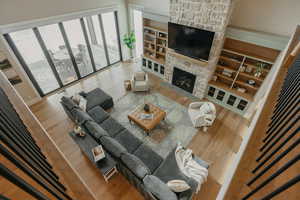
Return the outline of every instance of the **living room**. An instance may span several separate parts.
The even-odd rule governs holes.
[[[249,199],[263,199],[279,190],[277,200],[288,195],[289,199],[297,199],[297,185],[291,184],[283,190],[281,185],[297,174],[296,165],[292,164],[286,172],[278,172],[297,152],[287,152],[285,160],[280,163],[277,157],[287,151],[290,143],[297,140],[298,90],[298,67],[295,60],[299,52],[299,29],[296,15],[300,4],[290,2],[213,0],[185,1],[181,0],[159,1],[124,0],[106,1],[90,0],[86,2],[57,2],[58,7],[52,2],[29,2],[22,5],[16,1],[1,3],[0,31],[1,97],[4,103],[1,109],[3,119],[8,125],[1,126],[1,161],[12,170],[13,178],[9,179],[8,173],[2,173],[0,197],[11,199],[84,199],[122,199]],[[283,82],[289,79],[288,67],[295,72],[289,87],[284,87]],[[268,122],[272,125],[269,136],[263,139],[258,130],[267,130]],[[275,106],[277,95],[291,88],[285,99],[281,96],[277,110]],[[20,131],[23,122],[28,130],[25,138]],[[10,121],[11,117],[15,111],[21,120]],[[273,172],[280,178],[268,185],[269,177],[275,178]],[[270,164],[275,163],[270,171],[259,169]],[[25,141],[15,141],[12,137],[23,138]],[[12,9],[21,10],[15,14],[11,14]],[[22,187],[19,180],[29,183]],[[33,152],[41,155],[31,158]],[[22,157],[22,151],[29,157]],[[256,181],[262,183],[251,186]],[[253,166],[255,172],[249,173]],[[288,132],[282,132],[289,126]],[[190,164],[184,167],[188,159]],[[282,143],[283,139],[291,139]]]

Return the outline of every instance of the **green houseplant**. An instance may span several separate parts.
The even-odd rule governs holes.
[[[264,68],[265,68],[267,64],[265,63],[260,62],[256,64],[256,70],[254,76],[259,77],[261,76]]]
[[[136,42],[135,34],[134,31],[131,31],[131,32],[124,35],[123,40],[124,44],[128,47],[131,53],[132,56],[132,50],[133,50],[135,42]],[[132,57],[131,55],[131,59]]]

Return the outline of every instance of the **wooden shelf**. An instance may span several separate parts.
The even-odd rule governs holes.
[[[167,52],[170,54],[171,54],[176,57],[184,59],[188,62],[194,63],[204,67],[208,65],[208,62],[206,61],[204,61],[196,59],[180,54],[175,52],[173,49],[167,48]]]
[[[217,65],[218,68],[223,70],[226,69],[234,71],[235,73],[238,71],[228,66]]]
[[[144,42],[155,45],[155,42],[150,41],[148,40],[144,40]]]
[[[164,48],[168,48],[165,46],[160,44],[156,44],[156,46]]]
[[[252,90],[257,91],[259,88],[248,84],[242,81],[237,80],[236,82],[235,80],[235,83],[241,86]]]
[[[145,50],[155,53],[155,49],[151,49],[151,48],[144,47]]]
[[[165,56],[167,54],[157,51],[156,53],[162,56]]]
[[[158,28],[160,27],[151,26],[147,25],[146,27],[144,24],[144,28],[154,31],[157,31],[167,34],[168,31],[166,29]]]
[[[234,62],[238,64],[241,64],[241,61],[231,58],[223,56],[220,56],[220,58],[228,61]]]
[[[231,82],[231,83],[235,80],[233,78],[226,76],[220,73],[216,73],[214,74],[220,78],[222,78],[226,80]]]
[[[144,31],[144,35],[146,35],[150,37],[155,38],[156,37],[155,34],[145,33]]]
[[[156,38],[162,40],[167,41],[167,38],[159,37]]]
[[[144,57],[152,60],[164,66],[166,57],[166,53],[165,53],[167,49],[166,46],[162,45],[162,43],[165,44],[167,43],[167,34],[168,36],[167,30],[159,27],[167,27],[167,24],[162,24],[162,23],[147,19],[146,21],[144,17],[144,30],[147,30],[152,33],[144,32],[145,37],[146,36],[150,36],[153,40],[154,41],[150,41],[150,38],[144,37]],[[155,45],[154,46],[154,48],[149,48],[147,44]],[[164,48],[164,52],[160,52],[159,50],[160,48]],[[153,53],[154,56],[150,56],[150,52]],[[166,42],[159,41],[158,43],[158,39],[162,40]],[[166,36],[166,37],[158,37],[160,36]]]
[[[273,64],[276,53],[272,50],[261,47],[247,43],[239,41],[235,41],[227,38],[222,51],[222,55],[220,56],[219,65],[216,66],[218,70],[214,73],[220,80],[215,81],[215,83],[220,83],[220,85],[225,84],[221,82],[230,81],[232,84],[233,88],[229,88],[230,92],[234,92],[235,94],[248,99],[249,100],[253,99],[256,93],[260,88],[265,78],[268,74]],[[256,63],[266,63],[267,67],[264,69],[262,69],[262,76],[258,77],[254,76],[254,73],[257,68]],[[234,77],[230,78],[225,76],[220,73],[220,69],[223,70],[227,69],[231,70],[235,72]],[[236,86],[244,88],[249,92],[246,93],[239,92],[235,88]],[[250,68],[252,72],[241,72],[241,67]],[[254,80],[257,84],[254,86],[250,85],[246,82],[249,80]]]
[[[243,72],[239,72],[239,75],[243,76],[250,79],[261,82],[263,82],[264,79],[263,79],[259,77],[257,77],[253,75]]]
[[[160,64],[164,65],[165,63],[165,59],[161,58],[159,58],[153,57],[146,53],[144,53],[144,57],[145,57],[154,61]]]

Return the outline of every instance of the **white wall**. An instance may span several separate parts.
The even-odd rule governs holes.
[[[231,25],[244,28],[270,33],[287,36],[291,36],[295,31],[296,25],[300,24],[300,0],[238,0],[234,11],[232,16]]]
[[[122,2],[122,0],[27,0],[23,1],[17,0],[0,0],[0,25],[7,24],[36,19],[45,18],[58,15],[61,15],[72,12],[76,12],[85,10],[98,8],[115,4]]]
[[[286,36],[291,36],[295,29],[296,25],[300,24],[300,0],[237,0],[237,1],[230,24],[230,25],[242,28],[252,29],[252,30]],[[140,5],[145,7],[145,10],[151,11],[158,14],[165,15],[169,15],[169,0],[127,0],[128,3]]]
[[[170,0],[128,0],[126,1],[130,4],[134,4],[139,5],[144,7],[146,11],[151,12],[155,14],[164,15],[169,16],[169,5]]]

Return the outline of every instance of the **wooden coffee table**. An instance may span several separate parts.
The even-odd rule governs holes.
[[[167,113],[160,108],[159,107],[149,103],[148,104],[150,108],[150,112],[149,113],[153,114],[153,119],[141,119],[140,116],[143,113],[145,113],[144,109],[143,111],[144,104],[137,107],[128,115],[128,118],[131,123],[133,122],[139,126],[149,135],[150,131],[154,129],[161,121],[165,119]]]

